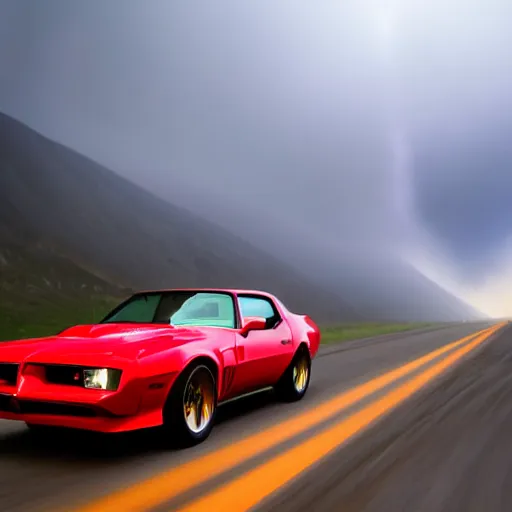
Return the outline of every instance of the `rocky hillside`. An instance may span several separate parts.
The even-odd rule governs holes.
[[[259,288],[275,292],[292,310],[309,313],[320,321],[338,322],[360,318],[336,293],[327,291],[287,265],[216,225],[193,214],[194,204],[190,204],[190,211],[175,207],[87,158],[48,139],[8,116],[0,115],[0,302],[3,315],[14,314],[30,300],[36,306],[68,297],[123,296],[131,289],[190,286]]]

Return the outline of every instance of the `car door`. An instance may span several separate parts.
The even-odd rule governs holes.
[[[238,395],[275,384],[286,369],[293,356],[292,333],[286,321],[282,318],[272,301],[266,297],[251,295],[238,295],[242,323],[244,318],[252,316],[263,317],[267,320],[267,326],[264,330],[250,331],[246,337],[236,334],[236,340],[237,366],[232,387],[232,395]]]

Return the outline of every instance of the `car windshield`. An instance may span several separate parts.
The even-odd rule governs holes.
[[[196,291],[171,291],[167,292],[154,292],[142,294],[136,294],[109,313],[100,323],[152,323],[174,325],[207,326],[235,328],[236,320],[233,297],[227,293]]]

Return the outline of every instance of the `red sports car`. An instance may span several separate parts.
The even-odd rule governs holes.
[[[99,324],[74,326],[52,337],[6,342],[0,345],[0,418],[25,421],[30,427],[49,426],[69,427],[104,432],[118,432],[158,426],[170,437],[185,445],[204,441],[211,431],[216,410],[219,404],[248,393],[273,387],[281,399],[288,401],[301,400],[309,385],[312,360],[319,349],[320,335],[318,327],[308,316],[291,313],[276,297],[260,291],[215,289],[178,289],[136,293],[109,313]]]

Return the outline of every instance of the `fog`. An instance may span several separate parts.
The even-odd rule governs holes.
[[[512,4],[506,0],[410,0],[207,2],[130,1],[0,0],[0,110],[102,163],[160,195],[230,227],[278,255],[294,255],[297,265],[313,257],[312,247],[320,247],[334,256],[397,254],[476,307],[492,315],[512,314],[511,221],[512,150],[509,145],[512,103]]]

